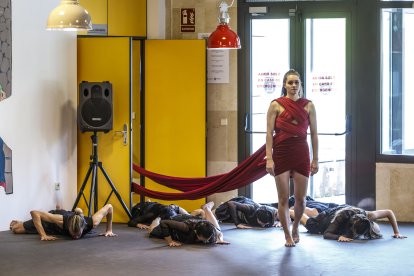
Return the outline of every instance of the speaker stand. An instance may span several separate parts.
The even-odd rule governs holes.
[[[88,208],[88,216],[92,216],[92,202],[94,206],[94,214],[98,211],[97,205],[98,201],[98,168],[101,171],[111,188],[111,191],[109,195],[104,204],[105,205],[107,204],[113,192],[115,194],[119,201],[129,218],[132,217],[130,212],[107,173],[103,167],[102,163],[98,159],[98,142],[97,133],[95,130],[92,136],[91,134],[92,146],[92,153],[90,157],[91,162],[88,170],[74,204],[72,210],[73,211],[77,206],[82,195],[84,199]],[[86,199],[84,192],[85,187],[92,172],[90,192],[89,197],[89,201]]]

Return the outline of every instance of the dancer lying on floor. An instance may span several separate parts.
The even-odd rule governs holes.
[[[304,225],[308,232],[314,234],[323,234],[324,238],[335,240],[342,242],[348,242],[354,239],[377,239],[382,237],[379,226],[375,221],[378,219],[387,218],[391,224],[394,232],[393,238],[403,239],[407,237],[400,234],[396,218],[392,210],[384,210],[366,211],[360,208],[344,204],[336,207],[325,210],[314,217],[310,217],[304,214],[299,222]],[[290,210],[291,217],[294,217],[294,211]]]
[[[165,240],[169,246],[174,247],[180,246],[184,243],[189,244],[193,243],[216,244],[229,244],[229,242],[224,241],[223,238],[224,237],[217,220],[211,210],[214,205],[214,202],[210,202],[202,206],[206,219],[204,219],[186,214],[178,215],[169,220],[161,220],[160,218],[156,218],[151,224],[148,230],[150,237],[160,238]]]
[[[130,221],[128,222],[128,226],[133,227],[137,227],[141,229],[148,229],[148,228],[152,221],[158,217],[162,219],[170,219],[175,216],[179,214],[190,214],[186,210],[179,206],[173,204],[167,205],[156,202],[147,201],[145,202],[141,202],[135,205],[131,210],[132,217]]]
[[[277,217],[277,209],[271,206],[265,205],[260,204],[253,201],[252,199],[241,196],[232,198],[232,199],[219,205],[214,211],[215,216],[219,221],[226,222],[233,222],[238,228],[243,229],[249,229],[253,227],[272,227],[276,225]]]
[[[39,234],[42,241],[48,241],[58,239],[53,235],[64,235],[69,236],[73,239],[78,239],[82,237],[87,233],[98,226],[105,216],[107,221],[106,226],[106,232],[99,235],[101,236],[110,237],[117,236],[112,231],[112,224],[113,208],[111,204],[108,204],[99,210],[91,217],[85,217],[81,209],[77,207],[73,212],[61,209],[57,206],[57,210],[52,210],[48,212],[34,210],[30,212],[32,219],[25,222],[14,220],[10,223],[10,230],[17,234]]]

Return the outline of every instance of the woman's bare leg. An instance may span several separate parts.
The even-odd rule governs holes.
[[[148,233],[151,233],[153,229],[159,225],[160,223],[161,218],[159,217],[158,217],[154,219],[147,229]]]
[[[205,219],[211,223],[218,229],[220,230],[220,226],[217,220],[212,211],[213,205],[214,207],[214,202],[212,201],[201,206],[201,208],[204,212]]]
[[[288,247],[294,247],[295,243],[293,240],[292,235],[289,229],[290,218],[288,201],[289,199],[289,182],[290,172],[288,171],[283,173],[276,176],[275,179],[277,188],[278,196],[278,211],[279,219],[283,229],[286,241],[285,246]]]
[[[226,244],[228,244],[228,242],[224,241],[224,235],[222,231],[221,230],[219,223],[214,214],[212,211],[213,205],[214,207],[214,202],[212,201],[201,206],[201,208],[204,212],[205,219],[214,225],[217,229],[217,243]]]
[[[308,177],[302,175],[296,172],[293,173],[294,189],[295,204],[294,207],[294,221],[292,227],[292,237],[295,243],[299,242],[300,238],[299,237],[299,233],[298,229],[300,222],[301,219],[305,209],[306,203],[305,199],[307,191],[308,179]]]

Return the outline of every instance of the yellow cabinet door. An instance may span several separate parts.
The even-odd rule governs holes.
[[[86,9],[90,14],[93,26],[93,30],[89,32],[92,35],[119,36],[146,37],[147,33],[147,0],[80,0],[80,5]],[[88,32],[80,30],[79,35],[87,35]]]
[[[162,174],[181,177],[202,177],[206,175],[206,46],[204,40],[145,40],[145,123],[144,127],[145,137],[145,169]],[[197,200],[182,200],[175,203],[189,211],[199,208],[204,203],[205,199]],[[148,189],[166,192],[178,192],[146,179],[145,184]],[[169,204],[172,202],[157,201]]]
[[[116,194],[101,170],[98,170],[97,192],[96,190],[98,210],[108,201],[114,206],[114,222],[128,222],[131,175],[131,163],[130,159],[131,147],[130,127],[131,123],[130,117],[131,79],[131,39],[124,37],[84,37],[78,39],[78,83],[83,81],[94,82],[108,81],[112,84],[113,102],[113,129],[107,133],[97,131],[97,149],[99,160],[121,198],[121,201],[117,198]],[[87,173],[91,165],[92,132],[81,133],[78,129],[78,191],[86,179]],[[84,191],[87,199],[80,199],[78,206],[88,210],[89,197],[92,177],[89,177]],[[123,132],[125,124],[127,129],[125,142]]]

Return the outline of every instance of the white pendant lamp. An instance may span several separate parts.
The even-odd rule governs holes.
[[[87,10],[80,6],[78,0],[61,0],[60,5],[50,12],[47,22],[46,30],[51,30],[76,31],[81,30],[92,30],[92,23],[91,18]]]

